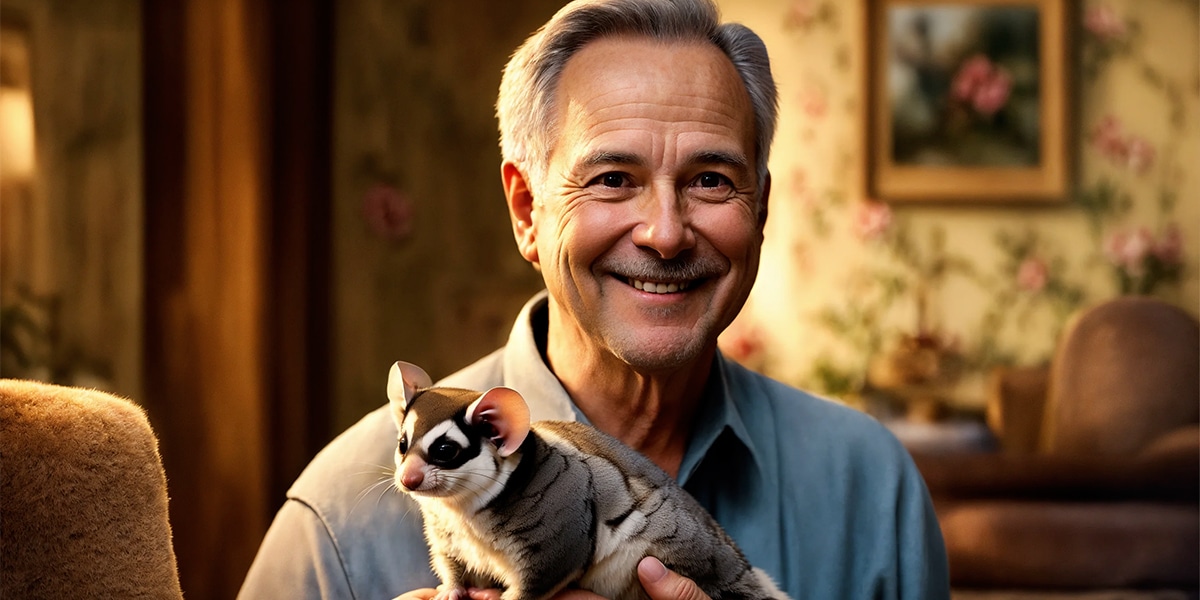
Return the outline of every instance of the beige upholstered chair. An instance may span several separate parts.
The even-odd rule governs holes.
[[[0,598],[63,598],[182,599],[168,519],[166,483],[155,436],[143,411],[133,403],[102,392],[13,380],[0,380]]]
[[[1200,584],[1200,332],[1196,319],[1179,308],[1152,298],[1122,297],[1086,310],[1065,332],[1048,369],[1010,369],[998,373],[989,421],[1001,444],[999,452],[955,455],[914,455],[933,494],[949,552],[952,580],[959,586],[1060,589],[1117,588],[1168,588],[1195,591]]]

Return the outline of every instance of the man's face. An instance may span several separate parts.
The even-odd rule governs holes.
[[[588,44],[567,63],[556,94],[559,130],[542,184],[532,189],[532,207],[524,234],[518,227],[518,243],[527,260],[539,265],[551,296],[551,335],[572,337],[588,346],[584,352],[606,352],[643,371],[681,366],[715,348],[717,335],[733,320],[751,290],[758,267],[762,235],[755,170],[753,110],[735,68],[721,51],[707,44],[658,42],[627,37],[598,40]]]

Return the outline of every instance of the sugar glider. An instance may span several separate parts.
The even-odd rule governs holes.
[[[650,554],[671,569],[695,581],[713,600],[787,598],[764,572],[752,566],[714,519],[675,481],[646,457],[590,426],[575,422],[543,421],[531,424],[528,406],[518,392],[501,386],[484,392],[431,386],[430,376],[416,366],[399,361],[391,368],[387,389],[391,412],[398,429],[394,479],[397,488],[411,496],[421,509],[433,569],[442,582],[437,600],[466,600],[466,587],[500,588],[502,600],[543,600],[568,587],[584,588],[612,600],[647,599],[635,572],[638,561]]]

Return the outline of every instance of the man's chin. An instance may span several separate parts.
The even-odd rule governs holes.
[[[668,328],[656,328],[654,332],[647,331],[631,332],[616,343],[610,343],[610,348],[614,355],[635,370],[641,372],[672,370],[689,367],[704,357],[707,348],[701,336],[697,335],[694,329],[681,333],[672,331]]]

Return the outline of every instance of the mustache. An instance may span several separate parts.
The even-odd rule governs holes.
[[[693,255],[685,255],[667,259],[647,254],[643,254],[632,259],[626,258],[605,258],[595,265],[600,269],[626,278],[647,281],[666,282],[700,280],[719,276],[728,270],[728,261],[717,257]]]

